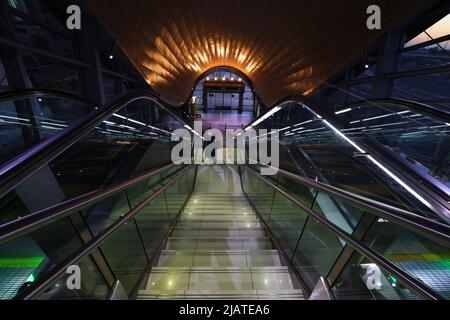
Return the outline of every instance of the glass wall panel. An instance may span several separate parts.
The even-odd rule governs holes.
[[[78,69],[59,64],[54,61],[47,60],[39,57],[31,56],[25,56],[23,59],[27,73],[34,87],[44,89],[51,89],[71,93],[78,96],[83,96],[82,92],[80,71]]]
[[[248,173],[245,169],[242,172],[242,179],[244,190],[247,195],[251,201],[255,208],[263,219],[267,222],[269,219],[272,207],[273,199],[275,195],[273,189],[261,182],[253,175]]]
[[[364,240],[371,248],[382,255],[413,276],[420,280],[429,287],[446,298],[450,300],[450,248],[440,245],[410,231],[400,227],[383,219],[378,219],[367,235]]]
[[[370,98],[372,93],[372,84],[370,81],[369,83],[352,86],[351,85],[349,92],[351,92],[347,95],[346,104],[348,104]]]
[[[100,247],[101,250],[114,274],[115,278],[121,282],[129,298],[134,292],[149,263],[134,219],[132,219],[115,231]]]
[[[425,29],[426,33],[424,32],[407,43],[405,47],[407,47],[418,44],[428,41],[432,39],[436,39],[445,35],[449,34],[449,30],[448,26],[450,25],[450,14],[445,17],[426,30]]]
[[[9,89],[9,85],[8,80],[6,76],[6,66],[5,66],[3,61],[0,56],[0,92],[5,91],[6,91]]]
[[[286,191],[288,191],[291,196],[293,196],[307,207],[311,207],[313,203],[316,193],[313,189],[308,188],[292,179],[289,178],[280,174],[278,181],[278,187]]]
[[[110,292],[110,289],[102,276],[90,257],[85,258],[76,265],[79,269],[81,278],[80,279],[80,289],[69,289],[68,284],[73,285],[77,284],[75,279],[69,278],[75,274],[73,273],[66,273],[48,289],[37,297],[38,300],[105,300]]]
[[[401,55],[399,67],[399,71],[403,71],[419,69],[436,67],[441,66],[445,66],[450,64],[450,49],[449,42],[447,41],[445,42],[439,43],[439,45],[433,45],[417,49],[403,53]]]
[[[293,264],[310,290],[313,290],[318,281],[321,276],[326,278],[342,250],[345,245],[344,241],[336,237],[323,226],[317,222],[310,218],[303,233],[293,259]]]
[[[279,161],[283,164],[288,164],[289,171],[326,184],[413,212],[439,220],[435,210],[430,209],[428,203],[404,186],[402,178],[395,175],[384,164],[372,157],[361,155],[367,152],[364,147],[367,140],[367,134],[375,134],[389,130],[387,123],[397,130],[403,129],[400,123],[412,124],[407,127],[409,133],[417,128],[417,119],[411,111],[403,109],[391,110],[382,106],[378,109],[372,104],[368,103],[367,107],[360,107],[341,109],[335,112],[338,120],[334,125],[307,106],[299,103],[293,103],[289,105],[285,104],[282,109],[257,126],[260,128],[281,130],[280,137],[282,144],[289,148],[289,152],[280,153],[280,155],[291,159]],[[445,159],[444,155],[448,148],[443,148],[443,154],[439,154],[439,159]],[[338,124],[346,129],[336,128]],[[285,185],[285,181],[280,180],[281,185]],[[442,127],[447,127],[445,123],[441,123]],[[391,151],[396,151],[395,147]]]
[[[12,15],[12,17],[15,24],[15,28],[17,40],[23,43],[44,49],[64,56],[73,58],[75,55],[73,40],[70,38],[70,34],[65,34],[67,29],[67,28],[60,30],[60,32],[56,32],[54,26],[49,28],[35,23],[23,16]]]
[[[420,298],[397,281],[397,279],[381,270],[378,266],[360,255],[355,253],[342,273],[336,281],[332,289],[334,295],[337,300],[415,300]]]
[[[99,202],[83,210],[82,211],[85,220],[91,231],[94,236],[98,235],[98,234],[120,218],[124,214],[128,213],[134,206],[130,207],[125,191],[112,196],[111,196],[106,199]]]
[[[353,232],[358,224],[364,213],[364,209],[361,209],[347,202],[343,201],[336,197],[330,196],[322,192],[319,192],[316,198],[315,204],[313,208],[314,211],[323,215],[329,221],[348,233],[350,236]]]
[[[17,293],[20,288],[28,283],[32,283],[36,280],[45,275],[68,256],[76,250],[81,247],[82,243],[78,235],[73,228],[69,220],[65,219],[49,225],[20,238],[16,239],[5,244],[0,245],[0,299],[12,299]]]
[[[280,244],[284,252],[288,258],[292,258],[295,249],[307,219],[307,214],[302,210],[296,207],[288,200],[283,196],[277,193],[274,198],[270,218],[268,224],[273,234]]]
[[[67,199],[75,197],[88,192],[109,186],[172,163],[170,155],[173,145],[177,143],[171,141],[172,131],[184,125],[158,106],[158,120],[154,119],[155,106],[152,102],[145,99],[135,102],[114,114],[45,166],[40,169],[3,198],[0,204],[1,217],[6,221],[18,215],[25,215],[57,204]],[[138,105],[143,114],[152,114],[152,118],[147,117],[146,122],[139,121],[134,104]],[[155,183],[154,179],[142,184],[149,191],[155,187],[148,184]],[[142,190],[138,190],[136,197],[145,196]],[[134,201],[134,195],[130,192],[130,201]],[[132,116],[127,114],[129,109]]]
[[[450,84],[450,73],[441,72],[443,73],[438,73],[428,74],[412,77],[395,79],[393,97],[396,98],[418,101],[429,100],[441,100],[443,99],[450,100],[450,92],[448,88]]]
[[[68,99],[51,96],[43,96],[34,98],[18,99],[0,101],[0,142],[2,146],[0,150],[0,164],[7,162],[48,137],[53,135],[61,131],[90,112],[94,110],[93,106],[87,105],[72,101]]]
[[[105,95],[106,103],[109,104],[113,102],[123,94],[123,90],[124,88],[123,84],[123,80],[115,77],[103,75],[103,84]]]

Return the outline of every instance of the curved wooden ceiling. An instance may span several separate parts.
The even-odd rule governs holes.
[[[149,84],[170,104],[179,105],[186,101],[199,76],[209,69],[219,66],[230,66],[243,72],[251,79],[259,96],[267,106],[278,100],[291,94],[307,94],[317,87],[318,81],[309,79],[326,80],[344,66],[381,35],[379,31],[369,31],[366,27],[366,8],[375,2],[382,7],[383,33],[425,2],[421,0],[221,0],[87,0],[89,7],[112,35]]]

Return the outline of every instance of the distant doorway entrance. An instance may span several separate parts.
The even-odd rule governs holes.
[[[206,114],[209,111],[216,110],[223,111],[223,110],[243,112],[243,97],[245,89],[245,85],[240,81],[205,81],[204,84],[203,110]]]
[[[216,92],[218,93],[208,93],[207,100],[207,105],[210,110],[214,109],[215,110],[233,110],[237,111],[239,110],[240,98],[240,94],[238,93],[222,93]]]

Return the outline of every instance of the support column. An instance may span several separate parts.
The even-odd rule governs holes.
[[[257,105],[256,100],[257,98],[254,90],[252,91],[253,99],[253,104],[252,111],[253,109],[253,114],[255,117],[257,112],[256,107]]]
[[[91,65],[93,67],[84,69],[83,78],[84,76],[85,92],[85,97],[89,100],[99,105],[103,106],[106,102],[104,90],[103,77],[101,65],[100,54],[98,47],[100,39],[98,32],[99,28],[100,28],[95,20],[90,17],[85,17],[83,22],[84,24],[83,28],[79,31],[78,38],[78,44],[81,49],[81,60]]]
[[[371,98],[391,98],[393,86],[393,80],[385,75],[395,72],[397,70],[400,56],[400,51],[404,46],[405,42],[405,38],[403,30],[393,30],[387,34],[380,49],[379,58],[376,67],[375,78],[373,82],[372,93]]]
[[[243,113],[243,93],[242,90],[239,94],[239,104],[238,111],[240,114]]]
[[[205,87],[203,93],[203,112],[206,113],[208,112],[208,92]]]

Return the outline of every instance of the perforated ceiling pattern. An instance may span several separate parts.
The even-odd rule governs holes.
[[[293,94],[308,94],[320,83],[313,79],[326,80],[375,40],[399,21],[401,17],[411,12],[425,1],[418,0],[265,0],[88,0],[88,5],[112,35],[151,86],[161,94],[162,98],[173,105],[179,105],[186,100],[199,76],[208,69],[219,66],[229,66],[240,70],[250,78],[263,102],[268,105],[283,97]],[[383,31],[369,31],[366,27],[366,8],[375,2],[382,7]]]

